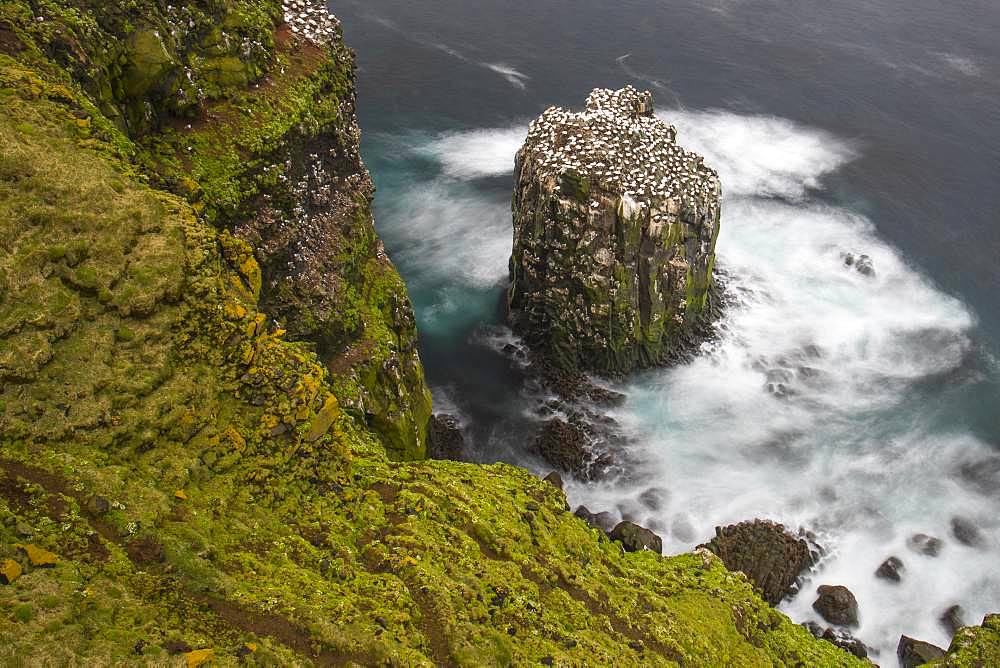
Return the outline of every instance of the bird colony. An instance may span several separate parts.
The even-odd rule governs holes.
[[[313,0],[283,0],[282,5],[285,22],[289,24],[292,32],[317,43],[324,44],[333,41],[337,36],[340,24],[339,20],[329,12],[325,2],[317,2]]]
[[[672,200],[678,205],[716,202],[721,194],[717,172],[705,165],[701,156],[683,149],[676,142],[676,130],[653,115],[652,95],[628,86],[620,90],[596,89],[589,95],[584,112],[574,112],[552,106],[531,124],[522,156],[541,180],[556,179],[565,173],[573,173],[605,193],[613,193],[633,202],[639,208],[661,209],[661,204]],[[589,205],[596,210],[601,205],[595,198]]]

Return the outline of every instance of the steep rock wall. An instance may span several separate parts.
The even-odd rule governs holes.
[[[514,234],[509,303],[512,324],[538,352],[564,371],[582,370],[616,374],[668,361],[677,353],[688,330],[698,325],[709,307],[720,212],[721,192],[717,175],[700,158],[676,145],[676,130],[654,117],[652,96],[629,87],[618,91],[595,89],[581,113],[550,107],[532,124],[527,140],[515,159]]]

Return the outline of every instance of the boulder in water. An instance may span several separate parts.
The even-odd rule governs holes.
[[[904,569],[904,565],[901,559],[894,556],[889,556],[878,568],[875,572],[876,577],[898,583],[901,581],[901,573]]]
[[[586,470],[590,454],[587,437],[582,429],[559,418],[554,418],[545,423],[535,442],[535,450],[551,465],[564,472],[583,474]]]
[[[864,254],[855,255],[854,253],[843,253],[842,257],[845,267],[852,268],[860,274],[869,277],[874,276],[875,272],[873,263],[871,259],[868,255]]]
[[[902,635],[897,646],[897,654],[902,668],[916,668],[937,659],[943,658],[947,654],[945,650],[930,643]]]
[[[662,539],[653,532],[630,521],[621,521],[608,534],[612,540],[620,541],[626,551],[634,552],[648,549],[662,555]]]
[[[970,547],[980,547],[983,541],[981,532],[977,526],[971,521],[966,518],[957,516],[952,518],[951,523],[952,534],[958,542]]]
[[[941,625],[946,629],[950,636],[954,636],[959,629],[967,625],[964,619],[965,611],[961,606],[956,604],[949,607],[943,612],[939,618]]]
[[[923,555],[933,557],[938,556],[943,545],[942,540],[922,533],[913,535],[907,543],[911,550]]]
[[[859,613],[857,601],[852,592],[844,586],[836,585],[822,585],[817,589],[818,597],[811,607],[829,623],[840,626],[857,626]]]
[[[807,540],[791,535],[783,525],[764,520],[754,520],[716,529],[716,536],[704,546],[720,557],[730,571],[741,571],[759,588],[764,599],[773,605],[779,603],[784,597],[792,592],[801,573],[814,564],[814,558]]]
[[[551,107],[532,123],[526,141],[515,158],[514,237],[508,307],[510,325],[538,353],[564,372],[591,371],[614,375],[672,361],[694,345],[694,337],[714,308],[711,297],[721,203],[719,177],[699,156],[678,146],[675,129],[654,116],[652,95],[629,86],[617,91],[597,89],[590,94],[583,113]]]
[[[646,508],[650,510],[657,511],[662,510],[666,505],[669,495],[668,490],[657,487],[651,487],[642,492],[638,498],[639,502]]]

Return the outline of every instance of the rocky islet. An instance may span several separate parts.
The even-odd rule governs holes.
[[[511,323],[537,354],[566,373],[582,370],[614,375],[675,359],[711,309],[715,242],[719,231],[721,188],[717,174],[696,154],[686,151],[676,141],[676,130],[654,116],[652,94],[629,87],[618,90],[594,89],[580,113],[552,107],[531,124],[526,140],[515,160],[514,238],[508,301]]]

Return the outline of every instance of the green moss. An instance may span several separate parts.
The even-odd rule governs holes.
[[[945,657],[926,665],[941,666],[952,668],[979,668],[989,666],[1000,665],[1000,614],[990,614],[984,618],[981,625],[976,627],[964,627],[956,633]]]
[[[14,617],[18,622],[25,623],[29,622],[35,617],[35,611],[32,605],[25,603],[16,606],[14,609]]]

